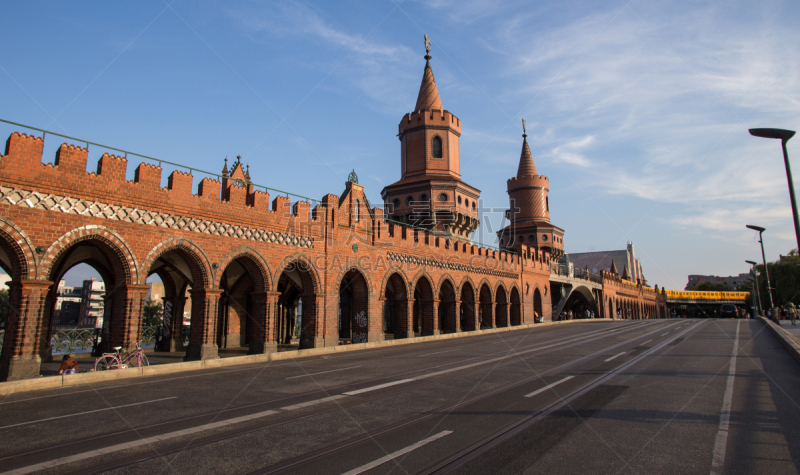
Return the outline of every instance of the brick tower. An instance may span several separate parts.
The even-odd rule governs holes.
[[[525,123],[523,119],[523,141],[521,155],[517,175],[507,181],[507,191],[509,195],[510,207],[506,212],[506,218],[511,222],[508,226],[498,232],[499,243],[501,248],[512,249],[522,244],[549,252],[553,259],[558,259],[564,254],[563,243],[564,230],[555,226],[550,223],[549,206],[549,179],[538,174],[532,158],[525,130]]]
[[[401,179],[383,189],[381,193],[389,219],[418,226],[457,237],[468,238],[478,225],[477,206],[480,191],[461,180],[459,155],[460,119],[443,108],[430,63],[430,43],[426,34],[426,63],[417,101],[414,112],[406,114],[400,122],[398,136],[401,143]]]

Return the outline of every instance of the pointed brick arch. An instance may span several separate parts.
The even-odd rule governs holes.
[[[381,283],[380,292],[381,299],[385,295],[386,289],[389,281],[395,273],[397,274],[402,281],[407,295],[410,294],[409,281],[405,273],[401,267],[397,266],[391,266],[385,273]]]
[[[268,291],[272,290],[271,270],[265,258],[257,251],[250,246],[246,245],[242,245],[232,250],[221,259],[217,268],[213,271],[212,284],[213,288],[219,288],[222,277],[231,262],[241,258],[241,262],[248,272],[254,281],[254,286],[256,291]]]
[[[88,225],[71,230],[60,237],[47,249],[41,262],[38,276],[39,280],[49,280],[53,271],[53,266],[67,249],[80,242],[94,240],[101,242],[110,251],[114,253],[121,268],[112,270],[120,280],[119,284],[123,283],[134,285],[140,283],[140,277],[136,257],[127,242],[115,232],[105,226],[97,225]]]
[[[312,290],[314,294],[318,295],[322,292],[321,284],[321,280],[318,272],[311,259],[303,253],[298,252],[285,256],[277,267],[272,278],[276,286],[283,272],[295,268],[303,274],[307,274],[312,285]],[[308,292],[307,288],[305,291]]]
[[[6,253],[11,261],[11,269],[6,269],[14,280],[19,280],[23,279],[32,280],[36,279],[38,271],[38,264],[35,255],[35,247],[26,233],[10,219],[0,216],[0,245]]]
[[[150,269],[157,259],[163,255],[171,251],[176,250],[182,251],[192,258],[187,262],[193,274],[193,280],[200,279],[199,282],[195,282],[194,287],[202,288],[211,287],[212,278],[211,275],[211,265],[210,260],[203,249],[189,239],[181,237],[179,238],[169,238],[161,242],[154,247],[143,260],[141,266],[142,271],[139,282],[144,285],[149,274]]]

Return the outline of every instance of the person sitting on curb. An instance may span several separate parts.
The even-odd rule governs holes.
[[[68,354],[63,356],[61,366],[58,372],[59,375],[65,375],[76,374],[78,371],[78,361],[70,355]]]

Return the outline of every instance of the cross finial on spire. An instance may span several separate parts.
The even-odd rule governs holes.
[[[227,155],[224,160],[225,162],[224,167],[222,171],[222,173],[224,176],[228,176],[228,171],[227,160],[228,162]]]
[[[426,53],[425,59],[427,60],[431,59],[430,52],[431,41],[430,40],[427,34],[424,34]]]

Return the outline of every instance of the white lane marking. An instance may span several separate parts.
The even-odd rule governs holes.
[[[651,342],[654,340],[650,339],[652,340],[649,340],[645,342],[640,344],[641,345],[643,345]]]
[[[357,365],[359,366],[354,366],[343,368],[332,370],[320,372],[308,374],[306,374],[290,377],[284,378],[287,380],[313,376],[329,373],[347,370],[361,367],[361,365]]]
[[[614,360],[614,359],[627,353],[628,352],[622,352],[609,358],[604,360],[606,362],[608,362]]]
[[[452,431],[446,430],[439,433],[415,443],[411,445],[366,464],[344,473],[343,475],[357,475],[383,464],[384,463],[421,447],[433,441],[448,435],[452,433]]]
[[[532,397],[538,394],[554,387],[573,378],[575,376],[568,376],[561,380],[541,388],[535,391],[524,396],[525,397],[527,398]]]
[[[189,435],[255,419],[264,417],[278,413],[279,411],[269,410],[250,415],[238,417],[221,421],[210,423],[195,427],[154,436],[130,442],[110,446],[99,449],[72,455],[52,460],[6,472],[0,475],[20,475],[55,467],[103,455],[106,455],[128,449],[138,447],[179,437]]]
[[[335,400],[341,399],[347,397],[341,393],[340,395],[336,395],[319,399],[297,404],[283,407],[282,406],[281,410],[288,411],[311,406]]]
[[[123,405],[110,407],[88,411],[41,419],[8,425],[0,427],[0,430],[9,428],[22,426],[60,419],[94,413],[111,410],[128,407],[135,406],[167,400],[175,399],[178,397],[168,397],[159,399]]]
[[[356,395],[388,387],[416,380],[413,378],[409,378],[411,379],[406,379],[395,381],[374,386],[365,388],[358,390],[351,391],[343,393],[345,395],[350,395],[348,396]]]
[[[666,332],[661,335],[659,336],[663,336],[662,337],[668,334],[670,332]]]
[[[741,321],[737,322],[735,338],[729,368],[729,373],[726,384],[726,389],[723,398],[723,403],[721,409],[719,427],[714,446],[712,465],[710,473],[712,475],[722,474],[725,460],[731,407],[736,366],[736,358],[738,350],[738,345],[740,326]]]
[[[449,350],[437,352],[421,355],[419,356],[422,357],[429,356],[438,354],[456,351],[458,351],[461,349],[451,349],[453,350]]]

